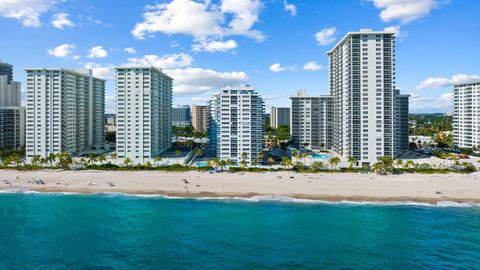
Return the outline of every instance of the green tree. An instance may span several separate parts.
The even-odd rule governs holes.
[[[97,160],[97,155],[94,153],[92,152],[88,154],[87,161],[88,164],[94,164]]]
[[[162,160],[163,159],[159,156],[155,157],[154,160],[155,166],[158,166],[159,164]]]
[[[319,171],[323,169],[324,167],[324,166],[323,162],[318,161],[314,161],[310,166],[310,169],[313,171]]]
[[[50,164],[50,166],[53,166],[53,164],[56,160],[56,155],[54,153],[50,153],[47,157],[47,160]]]
[[[284,156],[285,157],[282,157],[281,165],[286,169],[290,169],[289,168],[292,164],[292,162],[288,157]]]
[[[340,159],[339,157],[331,157],[328,162],[329,162],[329,163],[332,167],[332,169],[336,169],[338,164],[339,164],[341,160]]]
[[[349,168],[352,169],[354,165],[358,160],[355,156],[349,156],[347,162],[348,160],[349,166]]]
[[[257,157],[254,157],[252,160],[252,165],[255,167],[257,167],[259,162]]]
[[[131,160],[131,159],[127,157],[127,158],[124,159],[123,164],[127,167],[129,167],[130,166],[132,161]]]
[[[177,164],[179,164],[179,158],[181,155],[181,151],[180,150],[176,150],[175,153],[177,160]]]
[[[204,153],[202,149],[201,148],[197,148],[194,153],[195,157],[200,157],[204,155]]]
[[[273,157],[269,157],[267,160],[268,165],[269,163],[270,168],[272,168],[273,163],[274,165],[275,159],[274,161]]]
[[[103,154],[98,155],[98,158],[97,158],[99,162],[103,165],[103,164],[106,160],[106,158],[105,154],[101,153]]]
[[[73,161],[71,157],[70,153],[69,153],[65,151],[58,155],[58,162],[57,166],[58,166],[64,169],[69,169],[71,164],[73,163]]]
[[[40,162],[40,156],[38,155],[33,155],[31,161],[32,165],[36,165],[35,166],[39,164]]]
[[[114,164],[116,164],[116,159],[118,158],[118,154],[115,152],[114,152],[110,155],[111,157],[114,161]]]

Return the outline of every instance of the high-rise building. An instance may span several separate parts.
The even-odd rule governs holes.
[[[454,97],[453,130],[453,142],[455,147],[473,149],[477,150],[480,149],[480,82],[460,84],[454,86]]]
[[[7,82],[9,85],[12,80],[13,82],[13,66],[7,63],[2,62],[0,58],[0,76],[5,75],[7,79]]]
[[[159,69],[152,67],[118,67],[116,71],[117,115],[117,132],[116,147],[119,159],[122,163],[126,158],[130,159],[132,163],[143,163],[151,160],[163,152],[171,147],[172,131],[172,79]]]
[[[57,68],[46,69],[42,68],[27,68],[26,73],[26,154],[28,162],[35,155],[46,157],[51,153],[60,153],[65,151],[75,155],[104,150],[104,137],[105,81],[92,76],[92,71],[74,71]]]
[[[333,98],[334,121],[333,126],[333,142],[332,149],[336,151],[345,157],[352,156],[356,157],[360,163],[365,164],[376,162],[378,157],[387,156],[396,157],[399,141],[397,94],[395,87],[395,38],[393,32],[385,31],[373,31],[369,29],[363,29],[358,32],[350,32],[337,43],[327,54],[329,58],[329,76],[330,94]]]
[[[192,124],[195,131],[200,132],[205,132],[208,130],[208,126],[209,114],[208,106],[193,105],[192,108]]]
[[[179,105],[173,108],[172,109],[172,122],[173,126],[183,127],[192,125],[191,118],[191,113],[190,106],[188,105]]]
[[[410,95],[406,94],[403,94],[398,96],[399,100],[399,108],[400,112],[399,117],[400,132],[399,137],[400,142],[399,144],[400,150],[401,152],[406,151],[409,149],[409,101]]]
[[[277,128],[282,125],[286,125],[289,126],[290,124],[290,108],[286,107],[278,107],[272,106],[270,110],[270,126],[273,128]]]
[[[294,147],[298,149],[309,149],[316,150],[329,149],[332,143],[333,117],[333,111],[332,104],[333,98],[330,96],[310,96],[304,91],[302,90],[297,92],[297,96],[291,96],[291,118],[290,131]]]
[[[257,157],[262,150],[263,138],[263,119],[264,105],[262,97],[251,87],[245,86],[246,87],[226,88],[222,88],[219,94],[214,95],[210,102],[210,126],[209,131],[211,148],[218,158],[225,160],[231,159],[234,162],[241,162],[243,153],[247,154],[247,161],[251,164],[252,159]]]
[[[25,108],[21,106],[20,92],[21,92],[20,82],[13,81],[13,66],[9,64],[0,61],[0,148],[17,149],[23,148],[25,145]]]

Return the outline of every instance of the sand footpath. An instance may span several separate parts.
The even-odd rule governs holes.
[[[133,194],[154,194],[185,197],[250,197],[260,195],[287,196],[294,198],[334,201],[404,201],[423,202],[435,204],[440,201],[469,202],[480,203],[480,173],[466,174],[410,174],[381,176],[373,174],[345,173],[325,173],[309,174],[288,172],[246,173],[223,173],[189,172],[173,173],[154,171],[135,171],[125,172],[103,171],[28,171],[0,170],[0,190],[15,190],[49,192],[75,192],[80,193],[117,192]],[[44,186],[33,182],[40,179],[46,181]],[[11,181],[11,185],[5,184],[3,180]]]

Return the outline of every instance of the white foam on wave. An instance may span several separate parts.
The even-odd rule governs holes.
[[[89,193],[67,192],[42,192],[15,188],[10,189],[1,189],[0,194],[9,194],[16,193],[46,195],[100,195],[108,197],[128,197],[151,198],[172,199],[176,200],[179,199],[203,201],[226,201],[235,202],[235,201],[255,203],[270,202],[300,204],[319,204],[342,205],[356,205],[361,206],[365,205],[380,206],[412,206],[435,207],[480,207],[480,203],[468,202],[440,201],[433,204],[432,203],[408,201],[351,201],[347,200],[337,201],[332,201],[309,199],[297,198],[279,195],[258,195],[250,197],[227,197],[223,196],[215,197],[182,197],[157,194],[135,194],[119,192],[103,192]]]

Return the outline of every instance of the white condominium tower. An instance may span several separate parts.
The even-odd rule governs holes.
[[[454,146],[460,148],[465,148],[477,150],[480,148],[480,82],[461,84],[454,86],[454,102],[453,125],[453,138]]]
[[[87,73],[55,68],[51,69],[39,68],[27,68],[26,73],[26,155],[29,162],[34,155],[46,157],[51,153],[69,152],[73,155],[88,153],[92,151],[102,151],[104,147],[104,113],[105,81],[92,76],[91,69]]]
[[[171,147],[172,131],[172,79],[159,69],[152,67],[118,67],[116,71],[117,115],[117,135],[116,146],[119,160],[123,162],[125,158],[129,158],[132,163],[142,163],[153,160],[157,156]]]
[[[397,95],[395,88],[395,40],[393,32],[383,31],[373,31],[369,29],[363,29],[358,32],[350,32],[331,50],[327,54],[329,58],[329,76],[330,94],[333,98],[334,121],[333,126],[334,130],[332,149],[346,157],[355,156],[362,165],[376,162],[378,157],[385,156],[396,157],[399,140],[398,120]]]
[[[243,152],[247,154],[247,161],[251,164],[252,159],[257,157],[262,150],[263,138],[263,119],[264,105],[262,97],[251,87],[245,86],[246,87],[226,88],[222,88],[219,94],[214,95],[210,102],[210,111],[211,115],[209,132],[211,148],[218,158],[225,160],[229,159],[236,163],[241,161]]]
[[[298,149],[310,149],[317,150],[328,149],[331,147],[332,137],[332,123],[333,119],[332,100],[332,96],[309,96],[304,90],[298,91],[296,96],[291,96],[291,117],[290,132],[294,147]]]

